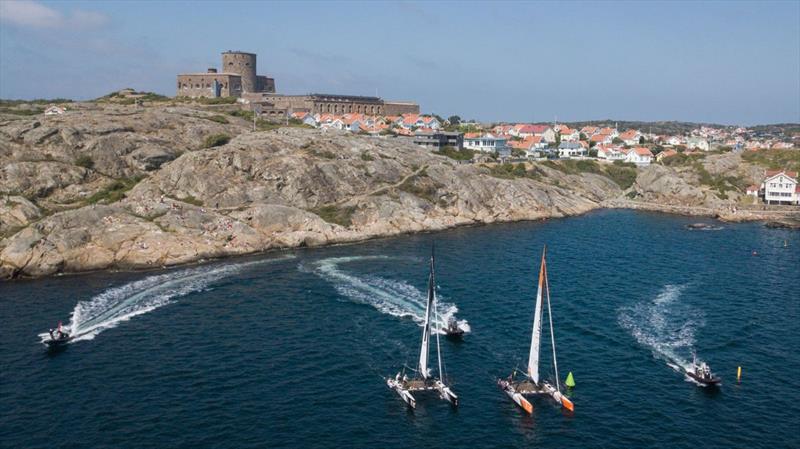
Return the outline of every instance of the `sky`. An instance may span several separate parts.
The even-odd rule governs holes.
[[[418,101],[423,112],[487,121],[672,120],[746,125],[800,121],[800,1],[672,2],[367,2],[60,1],[0,0],[0,98],[26,99],[63,97],[88,100],[125,87],[175,96],[176,74],[196,72],[220,65],[221,51],[236,50],[258,53],[258,74],[274,77],[279,94],[325,93],[379,96],[388,100]]]

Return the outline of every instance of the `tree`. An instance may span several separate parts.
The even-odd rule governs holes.
[[[614,137],[612,141],[612,143],[617,145],[625,143],[624,142],[621,138],[617,137]]]
[[[646,140],[645,140],[644,136],[640,136],[639,140],[639,144],[641,145],[645,144]]]
[[[579,140],[583,141],[587,141],[588,139],[587,135],[583,133],[580,133],[579,136]]]
[[[448,123],[449,121],[450,125],[455,126],[459,125],[461,123],[461,119],[460,116],[456,115],[453,115],[448,118]]]

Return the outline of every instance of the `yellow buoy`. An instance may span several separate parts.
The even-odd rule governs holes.
[[[737,381],[740,381],[741,379],[741,375],[742,369],[740,365],[737,370]]]

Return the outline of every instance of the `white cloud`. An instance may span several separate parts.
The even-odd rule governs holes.
[[[92,28],[104,25],[108,20],[107,16],[97,12],[77,10],[73,10],[69,16],[65,16],[63,13],[32,0],[0,0],[0,21],[26,28],[50,29],[55,28]]]

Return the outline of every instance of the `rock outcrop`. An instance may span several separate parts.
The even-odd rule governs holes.
[[[636,197],[638,204],[674,203],[686,206],[708,206],[722,200],[692,180],[690,171],[654,165],[640,172],[633,186],[624,190],[602,170],[566,170],[552,164],[517,166],[514,171],[498,172],[495,164],[462,164],[417,146],[404,139],[365,136],[290,127],[251,133],[251,123],[238,117],[183,107],[131,107],[90,104],[76,105],[65,115],[0,121],[0,278],[110,269],[129,269],[175,265],[210,258],[253,253],[278,248],[323,245],[419,231],[438,230],[462,225],[577,215],[627,197]],[[207,136],[226,133],[229,143],[205,149]]]

